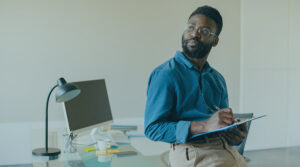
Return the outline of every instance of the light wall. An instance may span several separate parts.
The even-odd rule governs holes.
[[[247,144],[245,149],[256,149],[282,147],[300,145],[300,135],[298,125],[300,114],[298,107],[300,90],[300,60],[299,56],[300,22],[299,15],[300,1],[296,0],[243,0],[241,7],[242,18],[241,19],[241,27],[242,31],[241,36],[241,106],[241,112],[253,112],[256,114],[267,114],[266,118],[253,122]]]
[[[224,1],[216,0],[189,1],[175,0],[155,0],[151,1],[129,0],[125,1],[121,0],[112,1],[98,0],[54,0],[50,1],[28,0],[24,1],[10,0],[1,0],[0,5],[0,74],[1,78],[0,99],[0,129],[1,133],[0,144],[0,165],[5,164],[30,163],[31,159],[31,153],[30,134],[32,129],[37,128],[43,130],[45,102],[47,94],[58,78],[62,76],[69,81],[76,81],[105,78],[114,118],[143,117],[146,97],[146,90],[148,77],[153,68],[172,57],[176,50],[181,48],[180,43],[182,31],[189,15],[196,7],[205,4],[213,5],[220,10],[224,20],[224,26],[219,45],[213,49],[208,61],[225,76],[229,92],[230,106],[237,112],[253,112],[257,114],[267,114],[266,118],[253,122],[246,146],[246,150],[300,145],[300,134],[298,128],[298,96],[300,92],[300,62],[298,45],[300,37],[300,25],[299,16],[300,0],[228,0]],[[61,105],[57,104],[51,98],[50,107],[50,127],[64,127],[64,118]]]
[[[172,57],[176,50],[181,48],[180,43],[182,31],[189,15],[196,7],[205,4],[213,5],[220,10],[224,20],[224,26],[219,45],[213,49],[208,61],[225,76],[229,92],[230,106],[237,112],[253,112],[257,114],[267,114],[266,118],[253,122],[246,147],[247,150],[300,145],[300,134],[298,128],[298,96],[300,92],[300,62],[298,45],[300,37],[300,25],[299,16],[300,0],[229,0],[224,1],[216,0],[189,1],[173,0],[162,1],[158,0],[149,1],[131,0],[126,1],[120,0],[113,1],[95,0],[82,1],[76,0],[56,0],[48,1],[28,0],[24,1],[10,0],[1,0],[0,5],[0,74],[1,78],[0,99],[0,129],[1,133],[0,144],[0,165],[5,164],[30,163],[31,159],[31,146],[30,132],[36,128],[43,131],[45,102],[47,94],[58,78],[62,76],[69,81],[76,81],[105,78],[114,118],[122,118],[143,117],[146,97],[146,90],[148,77],[153,68]],[[50,128],[64,127],[64,118],[61,105],[57,104],[51,98],[50,107]]]
[[[154,68],[173,56],[176,50],[181,49],[181,36],[188,17],[196,7],[206,4],[212,5],[220,10],[224,19],[224,27],[218,46],[212,50],[209,62],[225,76],[229,92],[230,104],[235,111],[239,112],[240,52],[240,0],[228,0],[224,1],[214,0],[190,1],[174,0],[154,0],[150,1],[132,0],[116,0],[112,1],[100,0],[53,0],[49,1],[31,0],[22,1],[12,0],[0,0],[0,74],[1,78],[0,99],[0,128],[1,132],[0,145],[0,164],[29,163],[31,159],[30,138],[29,134],[32,128],[44,129],[44,113],[47,94],[58,78],[62,76],[68,81],[78,81],[105,78],[112,110],[114,118],[137,117],[143,117],[146,98],[146,88],[149,75]],[[50,126],[64,126],[64,118],[61,105],[55,103],[52,96],[49,111]]]
[[[239,56],[240,20],[238,0],[232,0],[225,3],[217,3],[217,1],[162,1],[158,0],[150,1],[131,0],[127,1],[96,1],[62,0],[47,1],[29,0],[23,1],[5,0],[0,2],[0,44],[1,63],[0,67],[1,77],[1,89],[0,122],[41,121],[44,117],[44,111],[47,94],[58,78],[62,76],[68,81],[78,81],[105,78],[114,117],[143,116],[146,97],[146,86],[151,71],[157,66],[173,56],[176,50],[181,49],[181,37],[184,25],[191,12],[197,7],[204,4],[214,4],[222,13],[224,17],[224,29],[221,35],[219,46],[213,50],[210,59],[211,63],[224,75],[228,83],[230,94],[230,104],[236,111],[239,107]],[[52,100],[50,106],[50,119],[55,120],[63,120],[62,107]]]

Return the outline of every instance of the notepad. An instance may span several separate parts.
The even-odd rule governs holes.
[[[109,155],[120,152],[118,149],[107,149],[106,152],[96,151],[96,155],[99,156],[105,155],[108,154]]]
[[[93,151],[97,150],[96,149],[95,147],[86,147],[84,148],[83,148],[86,152]]]
[[[240,121],[228,126],[212,131],[207,132],[199,134],[194,135],[189,138],[189,140],[196,138],[200,136],[208,134],[217,132],[224,131],[229,129],[240,125],[250,121],[265,117],[267,115],[262,115],[260,116],[255,116],[251,118]]]
[[[132,130],[137,130],[137,126],[135,125],[110,125],[111,130],[129,130],[127,131]]]

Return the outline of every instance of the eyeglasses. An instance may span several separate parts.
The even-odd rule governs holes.
[[[207,37],[211,35],[216,36],[217,36],[216,34],[211,32],[209,28],[203,27],[199,27],[195,25],[191,24],[187,24],[184,29],[187,33],[191,34],[195,32],[195,30],[202,36]]]

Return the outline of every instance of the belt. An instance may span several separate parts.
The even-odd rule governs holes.
[[[208,134],[201,136],[197,137],[197,138],[190,142],[185,143],[187,144],[194,145],[196,146],[200,144],[211,143],[222,140],[222,136],[221,138],[220,134],[216,133],[211,133],[213,134]],[[171,146],[171,148],[175,149],[175,146],[180,144],[178,143],[172,143]]]
[[[220,134],[218,133],[210,133],[212,134],[208,134],[200,136],[189,142],[187,143],[190,144],[198,144],[209,143],[217,141],[215,140],[220,140],[221,138]]]

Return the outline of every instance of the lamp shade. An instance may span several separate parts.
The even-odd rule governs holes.
[[[56,91],[56,102],[65,102],[70,100],[74,98],[80,93],[80,89],[79,89],[74,85],[66,82],[64,78],[61,78],[57,81],[58,87]]]

